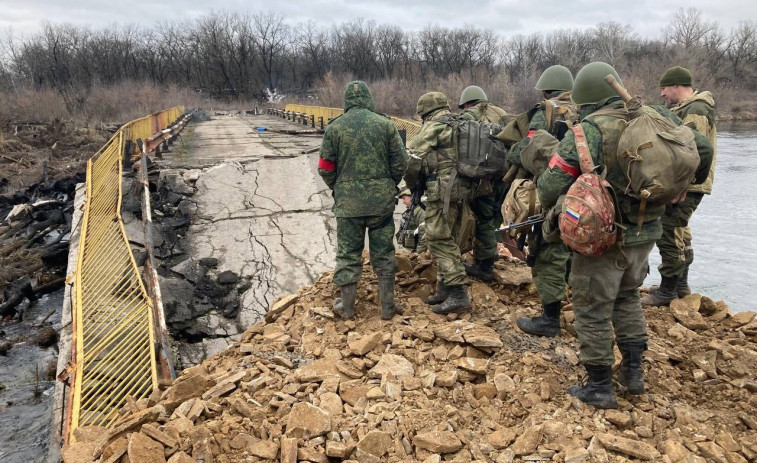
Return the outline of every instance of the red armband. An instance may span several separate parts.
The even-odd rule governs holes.
[[[336,163],[332,161],[327,160],[321,157],[319,157],[318,168],[325,171],[329,171],[330,172],[335,170],[336,168]]]
[[[531,139],[534,135],[536,130],[534,129],[530,129],[527,134],[527,138]]]
[[[559,167],[563,171],[572,177],[575,178],[579,177],[580,173],[580,168],[569,165],[559,153],[555,152],[551,158],[548,166],[551,170],[555,167]]]

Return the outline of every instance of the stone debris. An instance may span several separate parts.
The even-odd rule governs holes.
[[[78,429],[75,441],[63,449],[64,461],[69,462],[284,462],[424,462],[497,463],[535,461],[620,463],[629,461],[692,462],[757,462],[757,397],[754,392],[757,352],[754,314],[723,314],[721,305],[693,294],[672,307],[645,308],[651,338],[644,362],[647,395],[627,396],[618,388],[619,410],[597,410],[567,395],[566,389],[585,375],[576,356],[578,346],[569,309],[564,311],[562,336],[550,339],[532,337],[513,328],[514,317],[539,306],[536,295],[525,286],[473,283],[473,311],[446,317],[434,314],[420,300],[433,292],[435,280],[424,277],[436,272],[426,256],[402,255],[406,262],[398,276],[398,299],[406,311],[389,322],[381,321],[375,277],[366,261],[358,289],[357,320],[342,321],[325,310],[339,293],[328,271],[313,285],[275,302],[276,313],[248,328],[232,346],[182,373],[171,386],[123,410],[112,429]],[[522,271],[521,263],[497,262],[498,272]]]

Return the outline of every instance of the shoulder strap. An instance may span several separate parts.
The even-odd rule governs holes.
[[[544,107],[546,123],[547,123],[547,127],[551,127],[553,122],[555,108],[553,103],[550,99],[545,99],[545,103]]]
[[[575,142],[579,157],[579,162],[582,173],[589,173],[593,171],[595,167],[590,153],[583,128],[579,123],[571,127],[571,129],[574,133],[575,137]]]

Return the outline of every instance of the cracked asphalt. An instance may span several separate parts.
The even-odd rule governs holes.
[[[336,223],[331,210],[333,203],[330,192],[317,173],[318,153],[301,154],[303,150],[320,146],[321,135],[291,135],[269,131],[258,132],[257,128],[297,130],[307,128],[272,116],[260,115],[213,115],[209,121],[193,121],[161,161],[162,168],[180,171],[199,170],[199,177],[195,184],[197,191],[192,198],[195,208],[185,239],[189,258],[216,257],[219,261],[219,271],[230,270],[252,282],[252,287],[241,295],[241,306],[236,319],[237,330],[224,328],[231,338],[208,339],[203,354],[210,355],[223,348],[248,326],[261,319],[275,298],[295,292],[302,286],[312,284],[323,271],[331,269],[334,264]]]

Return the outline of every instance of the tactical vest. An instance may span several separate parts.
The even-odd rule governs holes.
[[[624,224],[638,224],[641,204],[639,200],[627,195],[625,192],[628,181],[626,176],[619,164],[617,158],[617,148],[620,137],[628,122],[629,115],[622,103],[606,106],[584,118],[582,122],[590,123],[600,131],[602,138],[600,162],[606,167],[606,179],[614,190],[622,220]],[[643,223],[651,222],[661,217],[665,210],[665,205],[659,206],[647,206],[643,212]]]

